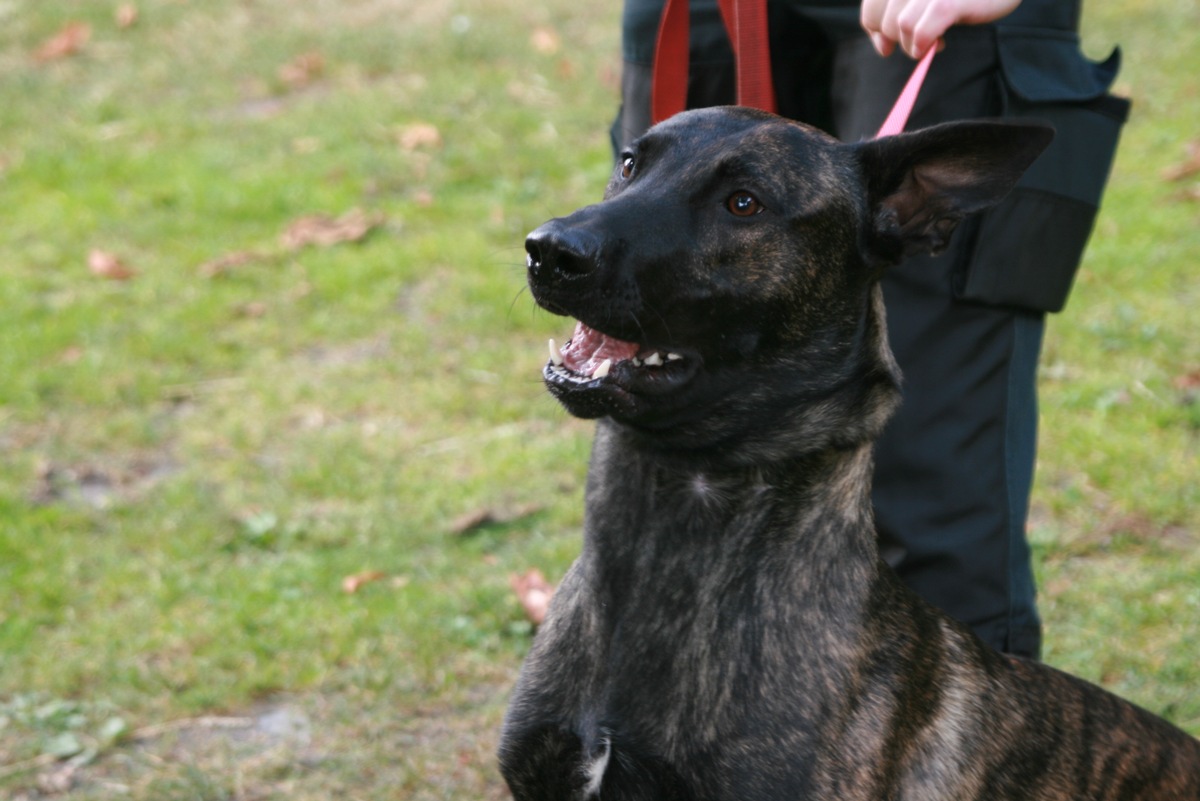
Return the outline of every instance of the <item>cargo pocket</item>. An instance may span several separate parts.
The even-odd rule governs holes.
[[[955,295],[963,300],[1047,312],[1059,312],[1064,306],[1095,219],[1124,121],[1128,116],[1130,101],[1107,94],[1119,67],[1120,53],[1116,50],[1103,62],[1091,62],[1080,51],[1076,34],[1000,28],[997,41],[1004,117],[1043,120],[1057,128],[1054,140],[1003,202],[983,215],[979,222],[972,255],[955,278]]]

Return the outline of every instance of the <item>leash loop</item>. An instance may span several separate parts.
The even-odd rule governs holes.
[[[738,104],[776,113],[777,107],[771,73],[766,0],[717,0],[734,54]],[[666,0],[657,34],[651,84],[651,123],[656,124],[686,109],[688,82],[690,39],[689,0]],[[936,45],[920,60],[876,137],[902,133],[910,115],[936,50]]]

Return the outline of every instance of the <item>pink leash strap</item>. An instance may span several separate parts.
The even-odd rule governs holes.
[[[876,135],[876,138],[898,134],[902,132],[914,107],[919,93],[937,48],[936,43],[918,63],[888,116]]]

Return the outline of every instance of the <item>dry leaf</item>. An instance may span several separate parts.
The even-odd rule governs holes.
[[[290,62],[280,67],[277,74],[281,81],[293,89],[300,89],[309,85],[324,73],[325,65],[325,58],[320,52],[312,51],[297,56]]]
[[[126,265],[115,255],[109,252],[93,248],[88,255],[88,267],[92,274],[98,277],[110,280],[127,280],[137,275],[136,271]]]
[[[536,52],[545,55],[551,55],[557,53],[561,47],[561,38],[557,31],[551,28],[540,27],[533,30],[531,37],[531,45]]]
[[[64,58],[80,52],[87,43],[91,35],[91,27],[85,23],[74,21],[68,23],[57,33],[42,43],[34,53],[35,60],[39,62],[46,62]]]
[[[292,222],[281,236],[281,245],[290,250],[296,250],[308,246],[329,247],[340,243],[361,241],[374,228],[382,223],[382,215],[369,215],[362,210],[355,208],[336,218],[325,215],[309,215],[301,217]]]
[[[212,278],[219,276],[235,268],[269,259],[269,254],[253,251],[235,251],[199,265],[198,271],[203,277]]]
[[[69,365],[74,364],[80,361],[84,355],[84,351],[82,347],[77,345],[72,345],[63,350],[59,355],[58,360],[59,364]]]
[[[1200,201],[1200,184],[1196,184],[1185,188],[1176,193],[1174,193],[1172,197],[1177,200],[1192,202]]]
[[[462,535],[497,522],[497,517],[491,509],[484,508],[465,513],[450,523],[450,533]]]
[[[369,583],[379,581],[386,578],[386,574],[380,571],[374,570],[365,571],[345,577],[342,581],[342,590],[346,593],[351,594],[355,593],[363,586]]]
[[[1191,390],[1200,388],[1200,369],[1174,377],[1172,381],[1173,386],[1177,389],[1182,390]]]
[[[437,127],[428,123],[415,123],[406,126],[399,131],[399,142],[401,149],[411,152],[421,148],[436,148],[441,146],[443,140]]]
[[[116,9],[115,18],[117,25],[120,29],[127,29],[133,26],[137,22],[139,14],[137,7],[132,3],[123,3]]]
[[[536,626],[541,624],[545,619],[554,588],[537,568],[532,568],[522,575],[514,574],[510,576],[510,584],[530,621]]]
[[[510,523],[539,512],[543,507],[539,504],[527,504],[516,508],[503,511],[499,511],[489,508],[482,508],[465,513],[451,522],[449,529],[451,533],[461,535],[468,534],[490,525]]]
[[[1170,181],[1178,181],[1200,173],[1200,139],[1187,144],[1185,160],[1163,171],[1163,179]]]

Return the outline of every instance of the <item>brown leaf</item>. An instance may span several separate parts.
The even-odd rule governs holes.
[[[270,254],[254,251],[235,251],[204,263],[198,268],[198,272],[204,277],[213,278],[224,274],[232,269],[253,263],[268,260]]]
[[[551,28],[545,27],[534,28],[531,34],[530,41],[532,48],[537,52],[543,55],[553,55],[559,51],[561,47],[561,37],[557,31]]]
[[[539,504],[527,504],[513,509],[501,511],[485,507],[464,513],[451,522],[449,529],[450,533],[464,535],[488,526],[513,522],[541,511],[543,507]]]
[[[1184,188],[1172,195],[1173,199],[1188,202],[1195,202],[1200,201],[1200,184],[1196,184]]]
[[[34,53],[35,60],[42,63],[60,59],[74,55],[82,50],[89,40],[91,35],[91,28],[88,24],[77,21],[73,21],[68,23],[54,35],[42,43]]]
[[[123,3],[115,10],[115,19],[117,26],[121,29],[127,29],[133,26],[137,22],[139,15],[137,7],[132,3]]]
[[[307,246],[329,247],[341,243],[361,241],[371,230],[382,223],[382,217],[378,215],[369,215],[362,210],[355,208],[336,218],[320,214],[303,216],[292,222],[281,236],[281,245],[290,250],[297,250]]]
[[[277,73],[280,80],[294,90],[304,88],[323,75],[325,68],[325,57],[319,52],[311,51],[299,55],[286,64],[279,68]]]
[[[415,123],[403,127],[399,133],[399,142],[401,149],[410,152],[423,148],[437,148],[441,146],[442,140],[439,129],[434,125],[427,123]]]
[[[1172,181],[1179,181],[1200,173],[1200,139],[1187,144],[1185,160],[1163,171],[1162,175],[1165,180]]]
[[[1189,390],[1200,389],[1200,368],[1181,375],[1176,376],[1172,381],[1173,386],[1177,389],[1182,390]]]
[[[487,508],[482,508],[462,514],[451,523],[449,529],[451,533],[460,535],[472,532],[488,525],[495,523],[497,519],[494,511]]]
[[[88,267],[93,275],[109,280],[127,280],[137,275],[136,271],[124,264],[116,255],[109,252],[93,248],[88,255]]]
[[[356,593],[361,587],[369,583],[380,581],[386,578],[386,574],[377,570],[370,570],[344,577],[342,581],[342,589],[345,593],[352,594]]]
[[[242,316],[248,318],[260,318],[264,316],[268,309],[266,303],[259,301],[250,301],[241,305],[237,309],[237,313]]]
[[[531,568],[522,575],[512,574],[510,578],[510,584],[530,621],[536,626],[541,624],[545,619],[554,588],[545,578],[543,574],[536,568]]]
[[[77,345],[71,345],[59,353],[58,361],[60,364],[69,365],[74,364],[80,361],[84,355],[84,351],[82,347]]]

